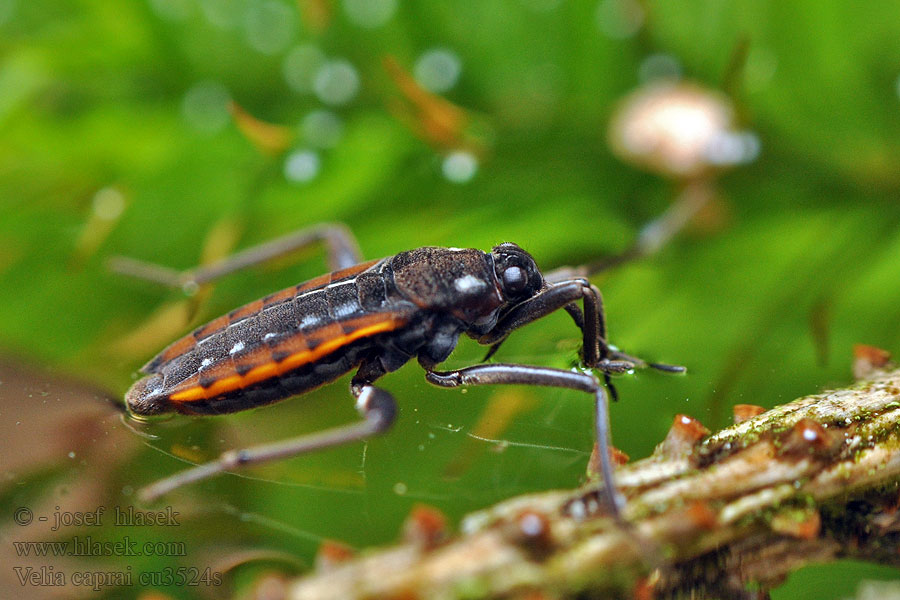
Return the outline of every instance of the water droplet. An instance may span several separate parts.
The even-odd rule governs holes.
[[[333,112],[326,110],[317,110],[311,112],[304,117],[301,126],[301,130],[306,141],[312,146],[322,148],[327,148],[334,147],[339,141],[343,133],[343,124],[340,118]]]
[[[296,12],[287,5],[276,0],[253,0],[246,13],[244,23],[246,39],[251,47],[264,54],[275,54],[282,51],[288,47],[292,40],[296,29]]]
[[[150,0],[150,7],[159,17],[173,21],[183,21],[189,18],[193,11],[193,2],[190,0]]]
[[[379,27],[385,24],[392,18],[396,11],[397,7],[397,0],[344,0],[343,5],[345,13],[351,22],[361,27],[370,29]]]
[[[707,158],[711,164],[726,166],[749,163],[756,159],[760,150],[760,144],[757,136],[749,132],[725,132],[714,136],[709,141],[705,153]]]
[[[102,220],[113,221],[119,217],[124,209],[125,203],[124,197],[120,191],[114,187],[106,187],[97,191],[92,202],[92,209],[95,215]]]
[[[637,0],[602,0],[597,7],[596,13],[597,25],[604,34],[613,39],[625,39],[634,36],[641,28],[645,20],[645,11]]]
[[[186,92],[182,102],[182,115],[189,125],[198,131],[210,134],[219,131],[231,120],[227,107],[230,97],[228,92],[223,84],[213,81],[204,81],[194,85]]]
[[[283,75],[288,85],[293,91],[303,94],[311,93],[313,89],[313,81],[316,73],[325,61],[325,55],[319,48],[310,44],[293,47],[286,55],[282,63],[282,69]]]
[[[359,76],[354,66],[348,61],[341,59],[333,59],[325,62],[316,73],[313,82],[313,88],[317,97],[324,103],[332,105],[341,105],[350,101],[358,93],[359,83]]]
[[[462,66],[461,61],[457,54],[448,49],[436,48],[424,53],[417,61],[414,67],[414,75],[417,81],[425,88],[435,93],[442,93],[452,88],[458,81]]]
[[[478,164],[476,157],[468,151],[454,151],[447,155],[444,160],[442,166],[442,171],[445,178],[454,183],[465,183],[471,180],[477,172]]]
[[[68,456],[70,459],[74,459],[76,456],[75,452],[74,451],[70,451],[68,454]]]
[[[393,490],[395,494],[402,496],[406,494],[408,490],[407,485],[401,482],[398,482],[393,486]]]
[[[320,170],[320,159],[317,153],[311,150],[299,150],[291,153],[287,156],[284,166],[284,174],[287,180],[294,182],[305,183],[314,179],[318,174]]]
[[[182,284],[182,290],[185,295],[189,297],[195,296],[199,290],[199,285],[195,282],[191,281],[187,281]]]

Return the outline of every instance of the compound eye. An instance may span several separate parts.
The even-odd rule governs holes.
[[[522,268],[515,266],[511,266],[504,271],[502,277],[503,286],[506,292],[512,294],[517,294],[526,288],[527,280],[524,270]]]

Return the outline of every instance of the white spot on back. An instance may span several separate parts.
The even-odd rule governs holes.
[[[314,326],[319,322],[320,318],[318,315],[310,314],[305,316],[300,320],[299,325],[301,329],[305,329]]]
[[[269,332],[271,333],[267,333],[262,337],[263,341],[267,341],[276,337],[277,337],[278,334]]]
[[[358,305],[353,303],[345,303],[347,304],[336,305],[332,310],[334,317],[339,319],[342,318],[347,317],[355,313],[358,309]]]
[[[458,278],[453,283],[455,289],[461,293],[466,294],[472,294],[477,293],[486,287],[486,283],[482,280],[472,275],[466,275],[466,276]]]
[[[200,366],[201,370],[209,366],[213,362],[211,358],[205,358],[201,361]]]
[[[242,341],[238,341],[229,351],[229,354],[233,355],[243,350],[245,346],[245,345]]]

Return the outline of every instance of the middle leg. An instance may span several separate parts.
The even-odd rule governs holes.
[[[444,387],[508,384],[522,384],[572,389],[592,394],[594,398],[595,424],[595,435],[600,457],[601,471],[604,484],[603,492],[611,514],[616,520],[621,521],[620,510],[625,502],[617,493],[614,481],[614,474],[609,452],[610,442],[610,431],[607,396],[601,383],[592,375],[545,367],[508,364],[489,364],[474,366],[457,370],[441,372],[426,369],[426,380],[433,384]]]

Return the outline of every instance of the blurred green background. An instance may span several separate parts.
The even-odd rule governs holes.
[[[321,221],[345,222],[371,259],[427,244],[487,248],[515,240],[548,269],[620,252],[677,198],[684,182],[625,163],[611,151],[606,130],[620,100],[655,76],[678,77],[732,97],[735,127],[754,148],[739,164],[702,177],[714,197],[690,226],[657,254],[595,277],[605,295],[612,342],[632,353],[689,367],[686,378],[643,371],[617,381],[622,401],[611,410],[615,444],[634,458],[646,456],[664,436],[676,413],[688,413],[713,429],[729,424],[733,403],[773,405],[849,381],[853,343],[900,349],[900,4],[820,2],[482,0],[447,3],[380,0],[140,0],[135,2],[0,0],[0,342],[5,364],[0,380],[3,564],[27,564],[13,553],[9,540],[66,540],[75,535],[185,542],[188,556],[82,559],[56,567],[157,572],[167,567],[233,568],[213,594],[248,593],[266,572],[293,573],[310,562],[325,537],[363,548],[396,540],[404,518],[417,502],[437,506],[455,523],[463,514],[519,493],[576,485],[582,480],[592,441],[590,400],[579,393],[540,389],[441,390],[428,386],[414,363],[382,380],[400,402],[400,419],[391,433],[376,440],[224,476],[179,490],[162,501],[181,513],[180,526],[168,528],[67,528],[53,533],[13,526],[7,517],[18,505],[75,512],[135,504],[134,489],[237,445],[271,441],[356,419],[345,381],[266,409],[206,420],[181,417],[131,430],[104,406],[103,397],[120,398],[145,360],[194,325],[327,269],[318,251],[231,276],[188,300],[182,293],[110,273],[105,260],[120,254],[183,269]],[[577,357],[578,335],[565,314],[548,317],[514,334],[496,356],[503,361],[569,367]],[[796,573],[774,598],[853,597],[860,580],[896,578],[894,570],[846,562]],[[485,350],[465,339],[447,366],[477,363]],[[4,566],[3,588],[39,597],[47,588],[25,586]],[[203,586],[159,586],[173,598],[208,597]],[[137,585],[83,592],[89,596],[134,597]]]

